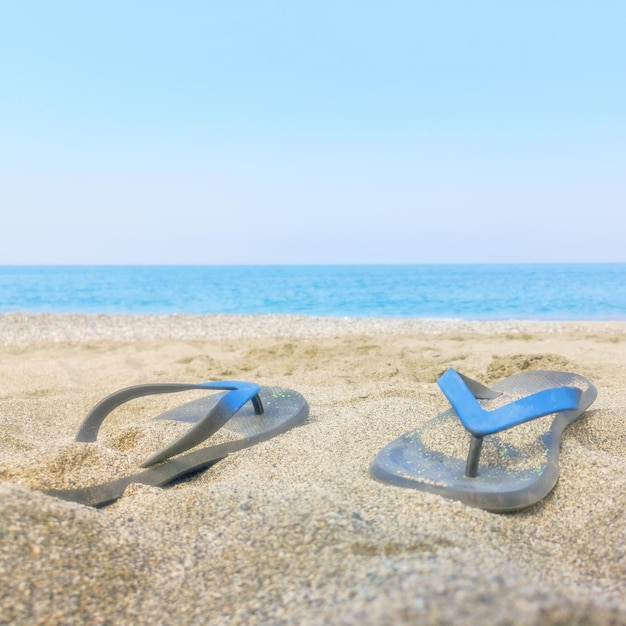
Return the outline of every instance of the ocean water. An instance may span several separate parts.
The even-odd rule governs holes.
[[[440,265],[276,266],[0,266],[0,312],[73,312],[119,314],[221,313],[236,314],[294,314],[312,316],[485,319],[626,320],[626,264],[531,264],[525,265]]]

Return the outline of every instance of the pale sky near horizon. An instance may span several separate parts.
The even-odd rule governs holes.
[[[3,220],[0,236],[0,264],[171,264],[557,262],[626,262],[626,2],[559,0],[325,1],[112,1],[0,2],[0,202]]]

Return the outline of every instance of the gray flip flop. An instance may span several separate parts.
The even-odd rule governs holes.
[[[503,380],[489,388],[449,369],[437,382],[453,407],[427,423],[419,431],[407,433],[381,450],[371,465],[371,474],[379,480],[396,485],[434,493],[494,512],[515,511],[532,505],[547,495],[555,486],[559,474],[558,459],[561,435],[565,427],[577,419],[593,402],[598,394],[596,389],[585,377],[564,372],[538,371],[520,373]]]
[[[195,384],[153,384],[133,386],[115,392],[96,405],[83,421],[75,437],[75,441],[88,442],[96,441],[98,431],[106,416],[123,403],[143,396],[194,390],[226,390],[226,393],[215,394],[188,402],[153,419],[182,421],[195,424],[173,443],[149,457],[140,467],[155,466],[145,471],[99,485],[75,489],[45,491],[48,495],[97,507],[105,506],[120,498],[127,486],[133,483],[161,486],[190,473],[205,469],[232,453],[273,437],[303,423],[308,416],[309,406],[303,396],[295,391],[278,387],[260,387],[256,384],[236,381],[226,381]],[[222,427],[242,437],[237,440],[189,452],[175,458],[169,458],[183,453],[207,439]]]

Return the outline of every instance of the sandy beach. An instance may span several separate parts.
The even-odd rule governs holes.
[[[0,624],[10,624],[626,624],[626,322],[576,322],[335,319],[286,316],[123,316],[22,314],[0,314]],[[559,481],[553,492],[539,503],[515,514],[494,514],[434,495],[379,483],[369,475],[369,464],[384,445],[448,408],[435,380],[450,367],[487,384],[523,370],[550,369],[575,372],[588,378],[599,389],[596,403],[563,434]],[[46,496],[42,490],[92,485],[136,471],[138,463],[156,448],[149,419],[181,398],[136,400],[105,423],[98,443],[74,443],[74,432],[90,408],[103,397],[127,385],[155,382],[195,382],[235,378],[296,389],[307,398],[311,414],[304,425],[226,458],[208,470],[165,488],[134,485],[115,503],[100,510]]]

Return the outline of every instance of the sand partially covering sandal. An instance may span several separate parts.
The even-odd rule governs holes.
[[[82,488],[45,491],[48,495],[97,507],[108,505],[121,497],[126,487],[133,483],[162,486],[184,476],[207,468],[228,455],[280,434],[304,422],[309,414],[308,402],[298,392],[280,387],[261,387],[257,384],[237,381],[225,381],[194,384],[151,384],[132,386],[118,391],[106,397],[93,408],[81,424],[75,438],[78,442],[95,442],[104,419],[115,409],[126,402],[145,396],[197,390],[204,391],[227,391],[197,399],[163,413],[153,419],[187,422],[194,425],[173,442],[149,457],[140,465],[151,469],[101,484]],[[236,435],[237,439],[193,451],[189,451],[223,428]]]

